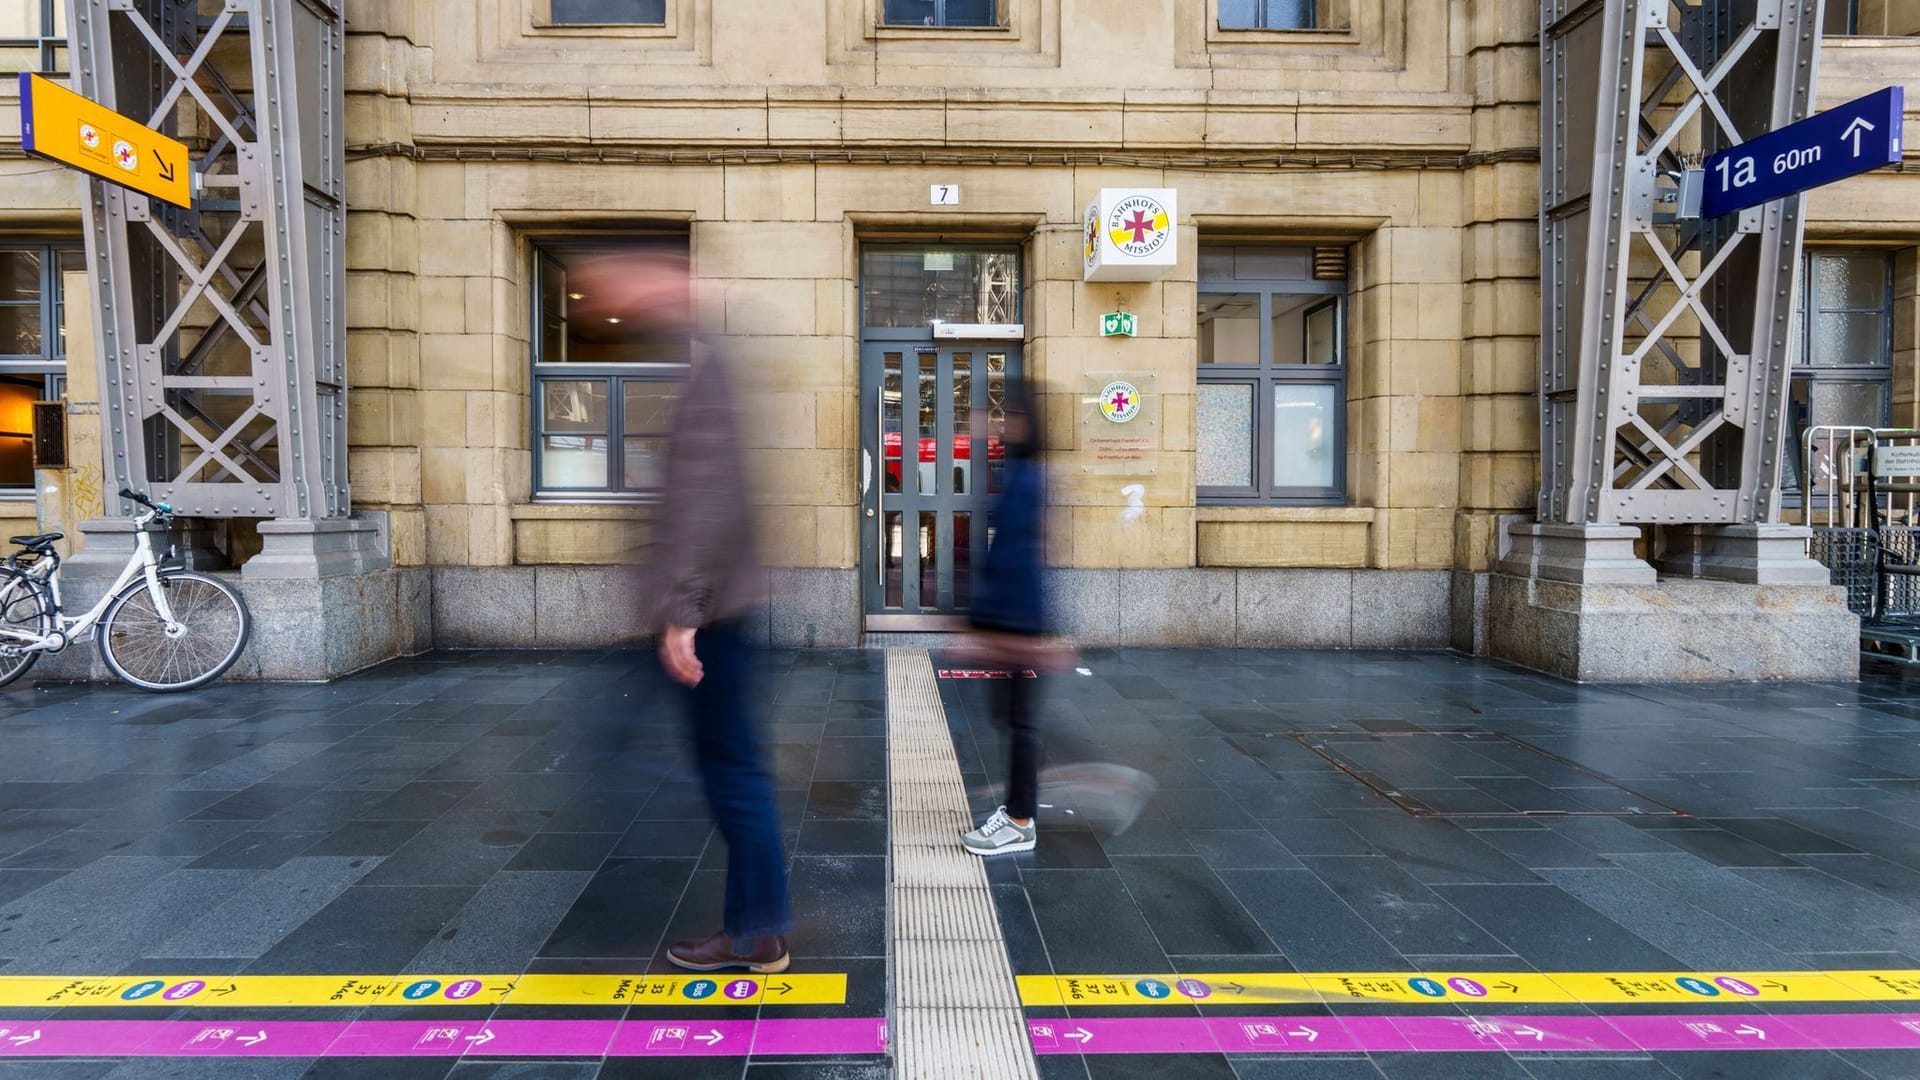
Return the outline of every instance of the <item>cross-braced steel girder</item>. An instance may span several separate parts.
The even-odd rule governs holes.
[[[103,354],[102,391],[108,476],[114,486],[152,492],[193,516],[323,520],[348,516],[344,277],[343,31],[338,0],[74,0],[69,27],[77,91],[186,143],[193,149],[194,208],[182,210],[101,181],[89,181],[87,244],[96,324]]]
[[[1542,6],[1542,479],[1539,519],[1559,524],[1760,524],[1777,520],[1790,339],[1803,225],[1801,195],[1711,221],[1686,217],[1679,188],[1704,156],[1807,116],[1816,74],[1824,0],[1545,0]]]

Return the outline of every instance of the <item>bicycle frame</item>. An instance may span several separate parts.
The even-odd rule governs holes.
[[[158,570],[160,563],[152,538],[159,531],[149,527],[162,516],[156,511],[149,511],[134,519],[136,538],[135,549],[118,576],[92,608],[77,616],[67,616],[62,610],[58,556],[51,552],[47,557],[48,570],[40,574],[38,565],[25,571],[28,577],[46,585],[53,601],[53,631],[45,636],[0,625],[0,639],[16,640],[23,652],[57,652],[94,629],[115,597],[138,577],[144,574],[148,593],[169,634],[178,634],[181,629],[160,586]]]

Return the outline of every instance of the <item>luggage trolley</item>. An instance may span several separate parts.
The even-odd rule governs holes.
[[[1920,429],[1821,426],[1807,430],[1803,443],[1803,520],[1812,529],[1811,554],[1830,569],[1833,583],[1847,587],[1849,608],[1861,617],[1862,654],[1920,666]]]

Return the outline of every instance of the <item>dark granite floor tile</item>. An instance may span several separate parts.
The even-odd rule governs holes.
[[[505,871],[594,871],[600,868],[620,841],[621,835],[617,833],[580,833],[542,832],[534,835],[504,867]]]
[[[1180,955],[1273,953],[1278,950],[1215,871],[1198,856],[1147,856],[1115,858],[1114,866],[1152,930],[1163,952]]]
[[[1297,1059],[1269,1058],[1230,1058],[1236,1076],[1241,1080],[1381,1080],[1381,1074],[1368,1058],[1343,1058],[1315,1055]]]
[[[1295,857],[1322,855],[1340,856],[1379,855],[1380,851],[1341,821],[1325,817],[1265,820],[1261,824]]]
[[[1217,872],[1270,939],[1276,943],[1290,964],[1300,970],[1404,970],[1409,966],[1397,949],[1308,869],[1227,869]]]
[[[1387,1080],[1530,1080],[1529,1073],[1518,1061],[1501,1054],[1379,1054],[1373,1055],[1373,1062]]]
[[[885,739],[875,737],[835,737],[821,738],[818,744],[818,755],[811,779],[821,781],[880,781],[885,779],[887,760]]]
[[[1776,852],[1787,855],[1822,854],[1858,854],[1857,849],[1808,829],[1777,818],[1712,819],[1710,824]]]
[[[1779,893],[1763,888],[1732,870],[1714,866],[1687,854],[1655,855],[1617,855],[1615,862],[1672,894],[1764,938],[1782,950],[1797,953],[1852,951],[1871,951],[1888,947],[1888,942],[1876,936],[1837,923]]]
[[[428,941],[442,930],[450,918],[474,895],[475,888],[451,886],[375,886],[360,884],[349,888],[248,966],[248,974],[299,973],[362,973],[401,971]]]
[[[819,819],[802,822],[794,854],[801,856],[883,856],[887,855],[888,829],[885,821]]]
[[[1868,1075],[1835,1054],[1820,1051],[1717,1052],[1659,1053],[1654,1057],[1682,1080],[1859,1080]]]
[[[884,858],[835,856],[831,857],[797,857],[792,860],[790,887],[795,925],[788,943],[795,957],[886,956],[887,866]]]
[[[304,854],[311,856],[357,855],[388,855],[398,850],[428,825],[426,821],[355,821],[342,826],[330,833],[307,849]]]
[[[1681,961],[1690,970],[1791,970],[1802,966],[1802,962],[1780,951],[1762,937],[1683,901],[1630,871],[1618,867],[1545,870],[1547,878],[1573,896],[1619,924],[1633,928],[1636,934]]]
[[[1336,815],[1382,854],[1391,858],[1413,878],[1426,884],[1504,884],[1537,882],[1539,877],[1455,822],[1428,818],[1414,818],[1392,811],[1349,811]]]
[[[887,810],[885,784],[873,781],[820,781],[810,785],[805,808],[806,819],[857,819],[880,820],[885,818]]]
[[[316,831],[294,832],[273,832],[254,830],[242,834],[204,855],[189,865],[194,869],[273,869],[310,849],[330,834]]]
[[[1808,855],[1800,857],[1800,861],[1826,873],[1913,908],[1920,909],[1920,871],[1871,855]]]
[[[537,831],[544,820],[535,811],[477,810],[470,814],[449,815],[431,823],[389,855],[367,879],[368,885],[482,885],[494,873],[504,867]]]
[[[1301,865],[1298,859],[1266,830],[1196,830],[1189,834],[1188,842],[1194,851],[1214,869],[1257,868],[1295,868]]]
[[[541,957],[627,957],[644,964],[657,953],[666,927],[694,871],[695,860],[678,858],[611,859],[593,875],[539,951]]]
[[[1306,867],[1402,953],[1481,955],[1502,955],[1510,952],[1504,945],[1460,913],[1388,858],[1373,856],[1310,856],[1301,860]]]
[[[1537,969],[1571,971],[1640,970],[1675,970],[1679,966],[1674,958],[1554,885],[1435,885],[1431,889]]]
[[[436,819],[462,801],[479,785],[476,781],[417,781],[407,784],[367,809],[357,817],[366,820],[431,820]]]
[[[1612,865],[1607,859],[1563,833],[1547,828],[1475,828],[1470,830],[1475,838],[1501,852],[1518,864],[1535,871],[1548,868],[1606,867]]]
[[[1067,973],[1146,972],[1169,970],[1169,960],[1117,870],[1036,870],[1022,874],[1035,918],[1056,971]]]
[[[707,850],[710,839],[718,834],[705,815],[693,820],[638,820],[623,834],[613,852],[616,857],[676,857],[697,858]]]
[[[491,877],[419,952],[407,969],[420,974],[456,972],[520,972],[551,936],[562,913],[570,909],[593,875],[589,872],[502,872]]]

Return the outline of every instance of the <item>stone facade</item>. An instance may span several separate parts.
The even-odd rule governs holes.
[[[669,0],[663,27],[549,27],[544,0],[348,0],[350,474],[356,507],[386,513],[393,565],[427,572],[435,642],[446,646],[576,646],[645,632],[619,605],[614,566],[644,542],[647,508],[534,500],[530,245],[562,231],[651,229],[687,235],[706,329],[754,371],[752,446],[778,595],[767,638],[790,644],[850,644],[860,638],[859,250],[874,240],[1016,243],[1024,252],[1025,361],[1046,394],[1055,489],[1048,527],[1069,625],[1094,641],[1376,647],[1482,646],[1503,520],[1532,511],[1538,472],[1538,5],[1524,0],[1327,0],[1319,31],[1219,31],[1210,0],[1009,0],[1007,26],[983,31],[878,27],[878,0],[779,5]],[[1320,244],[1349,252],[1346,506],[1211,506],[1194,497],[1197,245],[1217,240]],[[1919,179],[1884,172],[1822,190],[1811,199],[1809,239],[1897,249],[1895,422],[1920,421]],[[1081,211],[1101,187],[1173,187],[1179,194],[1180,265],[1152,283],[1082,283]],[[1119,370],[1150,378],[1157,417],[1137,507],[1081,444],[1076,414],[1086,381]],[[16,155],[0,157],[0,229],[79,235],[79,180]],[[1833,38],[1823,62],[1820,102],[1832,104],[1920,71],[1920,38]],[[1100,338],[1099,313],[1136,313],[1138,337]],[[1888,2],[1866,29],[1912,35]],[[929,205],[934,184],[958,184],[959,205]]]

